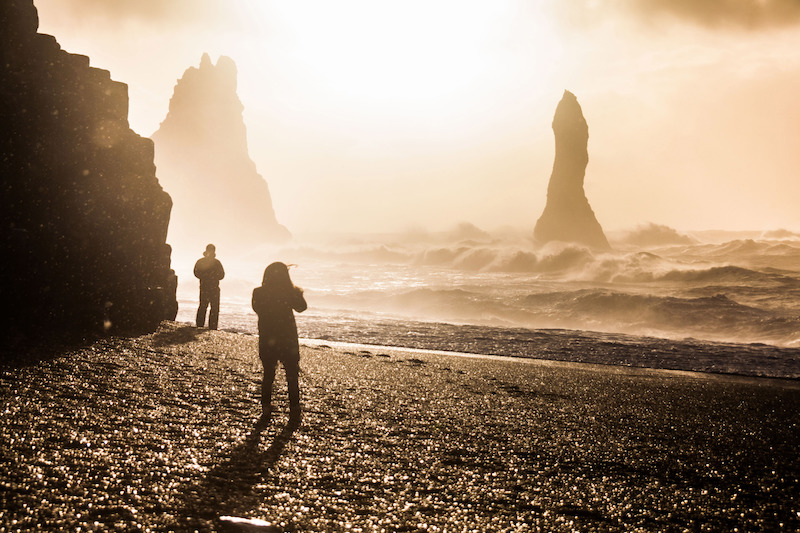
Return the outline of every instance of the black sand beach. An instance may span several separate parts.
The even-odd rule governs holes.
[[[301,350],[304,414],[299,428],[288,423],[283,374],[279,372],[278,413],[268,428],[258,433],[260,365],[254,336],[207,331],[167,322],[154,334],[132,339],[112,338],[32,362],[2,366],[0,396],[4,422],[0,431],[0,531],[51,530],[210,531],[234,528],[223,516],[258,518],[273,524],[272,531],[767,531],[800,529],[800,416],[800,382],[793,380],[755,379],[716,375],[510,359],[462,357],[397,349],[332,346],[308,342]]]

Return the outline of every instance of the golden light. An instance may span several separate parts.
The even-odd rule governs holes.
[[[471,101],[485,100],[497,84],[520,75],[520,54],[526,70],[543,80],[554,70],[558,62],[559,45],[551,21],[531,5],[508,1],[482,2],[434,1],[377,2],[368,0],[350,0],[334,2],[316,1],[252,3],[248,10],[250,16],[263,17],[265,28],[279,28],[280,41],[265,34],[271,46],[278,42],[285,46],[296,67],[314,87],[319,99],[346,106],[349,112],[378,115],[384,118],[414,115],[436,117],[461,109]],[[520,42],[519,24],[525,24],[525,38]]]

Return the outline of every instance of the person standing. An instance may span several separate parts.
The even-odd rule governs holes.
[[[208,244],[202,258],[197,261],[194,267],[194,274],[200,281],[200,301],[196,318],[196,327],[203,327],[205,323],[206,312],[209,306],[211,308],[208,321],[209,329],[216,330],[218,326],[218,322],[220,301],[220,294],[219,281],[223,279],[225,274],[222,264],[216,257],[215,248],[214,244]]]
[[[294,311],[301,312],[308,308],[302,290],[294,285],[290,278],[287,266],[281,262],[274,262],[266,268],[261,286],[254,289],[252,297],[252,306],[258,317],[259,347],[259,354],[264,370],[261,395],[262,409],[261,422],[268,422],[271,416],[271,396],[276,367],[279,360],[283,365],[286,375],[290,409],[290,419],[299,420],[300,410],[299,371],[299,343]]]

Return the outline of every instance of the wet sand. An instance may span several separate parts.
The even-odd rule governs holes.
[[[264,531],[506,531],[800,530],[800,382],[502,358],[463,357],[433,352],[306,342],[301,351],[304,414],[298,428],[288,420],[283,372],[278,372],[277,414],[268,428],[256,429],[260,375],[256,337],[165,323],[158,333],[133,339],[107,339],[28,363],[0,367],[0,406],[5,417],[0,432],[0,531],[28,530],[38,526],[53,530],[195,531],[236,530],[223,516],[258,518],[274,525]]]

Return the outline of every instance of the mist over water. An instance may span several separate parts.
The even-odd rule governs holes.
[[[613,251],[599,252],[562,242],[536,248],[525,233],[510,231],[489,234],[467,224],[451,232],[439,234],[417,232],[395,235],[302,239],[286,247],[255,250],[246,257],[228,258],[218,252],[228,274],[222,285],[221,327],[255,333],[255,315],[250,309],[250,296],[268,263],[278,260],[298,265],[291,269],[294,282],[305,289],[310,311],[298,318],[301,335],[336,339],[347,328],[348,339],[370,344],[376,322],[402,330],[404,321],[525,329],[554,328],[667,338],[742,343],[761,343],[784,347],[800,347],[800,236],[789,232],[757,233],[698,233],[685,235],[657,225],[611,236]],[[197,285],[188,260],[179,274],[179,320],[191,321],[196,307]]]

